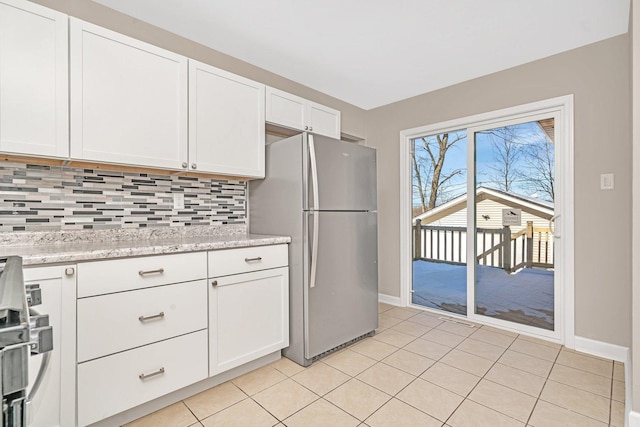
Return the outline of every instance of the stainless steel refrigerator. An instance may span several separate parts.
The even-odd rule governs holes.
[[[251,233],[289,235],[292,239],[289,250],[290,288],[290,346],[283,351],[283,355],[304,366],[330,351],[354,340],[373,333],[378,324],[377,215],[376,166],[376,153],[374,149],[317,135],[304,133],[266,145],[266,175],[264,180],[251,181],[249,185],[249,221]]]

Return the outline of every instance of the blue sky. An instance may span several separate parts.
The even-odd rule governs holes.
[[[495,137],[485,134],[476,134],[476,168],[477,184],[500,189],[491,176],[496,174],[491,168],[501,163],[496,158],[496,151],[490,139]],[[465,193],[466,189],[467,176],[466,172],[467,166],[467,140],[465,136],[447,151],[443,173],[456,169],[463,169],[463,174],[457,176],[452,179],[446,189],[449,198]],[[508,127],[517,134],[517,143],[522,145],[548,143],[547,137],[535,121]],[[527,196],[534,196],[533,191],[522,186],[527,180],[520,179],[514,182],[512,192]],[[517,164],[517,170],[525,172],[529,169],[523,156]],[[466,134],[466,129],[456,132],[449,132],[450,138],[457,134],[462,135]],[[417,193],[414,189],[414,205],[419,205]],[[421,140],[416,143],[421,144]]]

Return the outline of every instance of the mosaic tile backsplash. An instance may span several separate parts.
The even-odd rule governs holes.
[[[207,225],[246,224],[246,183],[242,181],[111,171],[55,166],[48,166],[2,162],[0,166],[0,232],[19,231],[63,231],[67,230],[132,228]],[[173,193],[183,193],[185,209],[173,210]]]

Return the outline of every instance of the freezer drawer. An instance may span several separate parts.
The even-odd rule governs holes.
[[[376,329],[378,320],[377,221],[377,213],[367,212],[310,212],[306,214],[307,235],[310,258],[306,264],[305,273],[308,279],[305,284],[305,323],[306,327],[305,358],[310,359],[324,352]],[[314,221],[317,221],[318,235],[314,237]],[[315,278],[310,276],[315,269]]]

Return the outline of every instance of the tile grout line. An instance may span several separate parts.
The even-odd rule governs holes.
[[[247,397],[272,416],[278,423],[282,423],[296,414],[317,403],[322,400],[348,415],[357,421],[358,425],[364,425],[375,414],[391,401],[395,399],[441,423],[439,419],[425,411],[398,398],[397,396],[410,386],[415,383],[417,379],[421,379],[462,398],[462,400],[445,420],[443,424],[446,424],[467,400],[495,412],[507,417],[520,423],[521,421],[500,411],[474,401],[469,396],[477,389],[480,383],[484,380],[494,383],[496,382],[487,378],[488,373],[499,363],[515,370],[524,372],[544,379],[542,386],[536,397],[533,405],[526,422],[525,425],[529,425],[535,410],[541,401],[558,407],[569,412],[577,414],[599,422],[600,420],[584,414],[559,405],[559,404],[541,399],[542,392],[550,381],[556,381],[550,379],[551,374],[556,366],[564,366],[573,367],[559,362],[562,352],[567,348],[561,345],[552,361],[545,359],[516,350],[512,349],[515,343],[522,339],[522,335],[518,333],[515,337],[507,335],[512,339],[511,343],[506,347],[474,338],[473,337],[477,332],[482,330],[482,325],[469,335],[461,335],[439,327],[444,324],[441,323],[436,326],[422,325],[430,328],[421,335],[417,336],[393,329],[398,324],[380,331],[378,333],[388,330],[401,335],[406,335],[412,339],[401,347],[370,337],[377,342],[394,348],[392,352],[378,360],[371,357],[366,354],[353,350],[354,353],[367,358],[373,360],[373,364],[365,369],[353,375],[320,360],[318,362],[345,375],[348,379],[341,383],[321,395],[310,389],[293,378],[292,377],[302,372],[307,368],[289,375],[275,367],[269,365],[276,371],[283,375],[284,378],[264,389],[257,392],[251,396],[239,387],[234,384],[244,395],[245,397],[239,401],[220,410],[200,420],[186,403],[184,399],[181,401],[198,421],[195,425],[201,425],[202,421],[236,405],[245,401]],[[454,368],[471,375],[476,375],[458,367],[441,361],[455,349],[462,353],[490,361],[490,365],[476,383],[464,396],[421,377],[437,363],[441,363],[446,366]],[[281,383],[287,379],[291,379],[296,384],[310,391],[315,397],[311,402],[286,417],[281,419],[274,415],[265,407],[254,399],[256,395]],[[361,420],[346,409],[344,409],[327,399],[326,396],[353,379],[363,383],[379,391],[385,395],[385,401],[374,409],[373,412]],[[381,389],[357,378],[357,376],[368,370],[380,364],[391,368],[396,369],[413,377],[408,383],[392,395]],[[545,376],[535,374],[500,362],[500,360],[508,351],[512,351],[521,355],[525,355],[551,363],[551,367]],[[417,375],[394,366],[384,360],[400,352],[400,350],[404,350],[409,353],[434,362],[425,369],[420,371]],[[419,339],[449,348],[445,353],[435,360],[422,354],[406,350],[407,346]],[[485,345],[496,347],[501,349],[499,356],[494,360],[466,351],[460,348],[469,339],[479,342]],[[445,346],[437,342],[421,338],[425,335],[434,330],[454,335],[463,339],[453,347]],[[609,425],[611,425],[613,414],[613,395],[615,364],[607,359],[607,362],[611,362],[611,371],[609,393]],[[598,396],[602,396],[601,395],[572,385],[558,382],[563,385]],[[422,313],[415,313],[407,319],[398,319],[400,323],[410,321],[414,317]],[[574,368],[574,369],[594,374],[599,376],[603,376],[584,369]],[[510,389],[516,390],[509,386],[498,383],[497,384]],[[528,341],[532,344],[543,345],[534,341]],[[413,322],[417,324],[421,323]]]
[[[526,423],[525,424],[525,425],[529,425],[534,412],[540,400],[540,398],[544,390],[552,372],[558,358],[562,350],[562,345],[560,349],[554,359],[553,363],[550,368],[548,374],[546,375],[545,380],[533,406]]]
[[[499,413],[513,419],[515,419],[494,409],[490,408],[487,407],[469,399],[469,397],[471,394],[477,387],[490,371],[498,362],[499,358],[497,359],[496,359],[483,375],[482,375],[478,381],[464,397],[460,404],[456,407],[445,421],[444,424],[447,424],[448,422],[458,410],[462,405],[465,401],[469,400],[482,406]],[[505,348],[501,354],[500,356],[501,358],[510,346],[506,348]],[[519,335],[517,335],[515,339],[514,339],[512,343],[516,340]],[[461,343],[459,345],[463,343],[461,341]],[[460,350],[458,351],[462,351],[464,350]],[[460,368],[455,368],[458,369]]]
[[[526,425],[529,425],[530,420],[532,415],[540,400],[568,411],[582,416],[598,422],[602,423],[602,421],[591,416],[570,409],[551,402],[547,402],[546,400],[542,400],[541,397],[543,391],[549,381],[555,381],[550,379],[551,374],[556,364],[561,366],[565,366],[564,364],[558,363],[558,359],[563,350],[561,349],[566,348],[563,344],[560,349],[546,378],[542,388],[538,397],[537,398]],[[571,387],[584,392],[587,392],[596,396],[605,397],[584,389],[560,382],[557,383],[570,387]],[[609,399],[609,423],[606,424],[610,426],[611,420],[611,416],[612,394]],[[581,371],[588,372],[577,368],[573,368]]]

